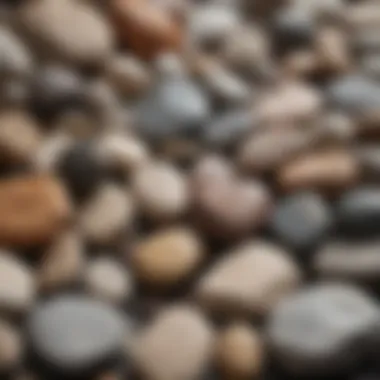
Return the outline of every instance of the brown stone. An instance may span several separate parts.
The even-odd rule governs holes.
[[[218,337],[215,349],[215,356],[216,364],[226,379],[234,380],[241,379],[251,379],[259,375],[263,367],[264,357],[264,347],[262,339],[256,330],[246,323],[241,322],[232,324],[222,331]]]
[[[344,150],[327,150],[311,153],[307,155],[301,156],[286,164],[279,170],[277,178],[280,187],[287,191],[294,191],[304,189],[315,189],[323,191],[335,191],[340,189],[344,189],[355,183],[359,175],[359,169],[358,164],[353,155]]]
[[[164,52],[178,49],[181,45],[182,33],[181,27],[170,12],[159,7],[149,0],[111,0],[110,4],[113,17],[114,25],[119,35],[121,40],[137,54],[144,58],[153,58],[158,54]]]
[[[151,285],[164,286],[174,285],[189,276],[200,263],[202,261],[204,253],[204,248],[198,236],[188,229],[176,227],[171,229],[161,231],[138,243],[133,252],[132,261],[136,275],[143,282]]]
[[[0,244],[9,245],[32,246],[47,243],[64,228],[71,214],[71,206],[63,187],[55,178],[46,176],[26,176],[17,178],[4,180],[0,181]]]

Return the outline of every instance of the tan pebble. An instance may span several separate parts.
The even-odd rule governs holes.
[[[183,379],[194,380],[200,377],[210,360],[212,352],[213,338],[213,332],[211,326],[203,315],[196,309],[190,306],[184,305],[175,305],[165,309],[157,315],[153,322],[144,328],[136,338],[133,347],[133,357],[139,372],[142,374],[144,379],[151,380],[174,380]]]
[[[79,228],[86,240],[92,243],[103,245],[112,244],[121,234],[130,230],[134,216],[134,207],[132,199],[128,192],[116,185],[108,184],[98,189],[94,196],[87,201],[79,213]]]
[[[18,332],[14,328],[13,326],[4,321],[0,321],[0,370],[8,370],[16,367],[20,363],[22,354],[22,340]]]
[[[65,231],[57,237],[45,252],[38,270],[37,276],[40,289],[43,291],[53,291],[76,284],[81,277],[85,265],[84,246],[81,238],[76,232],[70,231]]]
[[[0,244],[7,245],[33,246],[49,242],[65,228],[71,216],[71,205],[64,188],[58,180],[53,177],[45,176],[25,176],[9,179],[3,179],[0,183]]]
[[[144,0],[111,0],[110,5],[115,27],[120,37],[121,41],[130,47],[134,53],[144,58],[152,59],[159,54],[167,51],[176,50],[181,46],[183,32],[182,28],[173,15],[169,12],[150,1]]]
[[[137,170],[134,174],[132,180],[132,185],[133,193],[140,208],[144,215],[155,221],[163,221],[175,219],[184,214],[188,208],[189,198],[187,182],[181,173],[173,165],[158,162],[156,163],[148,163]]]
[[[359,174],[359,167],[354,155],[349,152],[342,150],[328,150],[326,151],[316,152],[301,156],[286,164],[278,171],[277,179],[280,186],[286,191],[294,191],[304,189],[315,189],[323,191],[332,191],[346,188],[354,184],[358,178]]]
[[[113,86],[116,89],[124,96],[135,96],[141,94],[146,89],[147,89],[151,82],[151,75],[144,63],[132,56],[120,55],[112,58],[108,63],[106,67],[106,74],[109,81]]]
[[[237,322],[232,324],[222,331],[218,337],[216,344],[215,352],[216,364],[223,374],[226,379],[234,380],[243,379],[252,379],[257,377],[260,373],[263,367],[264,357],[264,345],[261,337],[258,332],[247,323],[241,322]]]
[[[103,63],[111,52],[113,43],[113,38],[111,30],[107,22],[95,8],[83,3],[72,0],[44,0],[27,2],[19,9],[18,17],[27,37],[34,41],[43,53],[49,55],[49,59],[53,56],[79,65],[97,65]]]
[[[283,249],[275,245],[261,241],[251,241],[233,249],[210,269],[200,280],[196,286],[195,293],[201,304],[212,311],[231,314],[240,314],[265,316],[284,297],[293,291],[300,284],[301,275],[297,265]]]
[[[148,161],[149,157],[147,147],[140,141],[137,138],[114,133],[116,134],[106,134],[100,141],[99,139],[97,150],[100,158],[105,164],[105,166],[111,169],[116,169],[127,174],[131,173]]]
[[[5,160],[5,162],[24,163],[29,163],[34,157],[37,152],[42,141],[42,134],[39,130],[37,125],[33,119],[23,110],[9,110],[0,113],[0,152],[1,160]]]
[[[272,123],[290,121],[299,122],[312,119],[314,117],[319,113],[322,105],[322,98],[320,93],[315,88],[296,82],[288,82],[280,85],[262,96],[262,98],[258,100],[256,108],[257,117],[264,123]]]
[[[165,286],[175,285],[189,276],[198,266],[201,262],[204,256],[204,247],[198,236],[193,232],[185,228],[176,227],[155,233],[139,243],[133,248],[132,261],[135,272],[137,276],[141,281],[150,285]]]
[[[285,127],[275,130],[265,130],[255,134],[243,141],[238,153],[237,160],[240,166],[247,172],[256,173],[270,172],[274,170],[313,145],[313,141],[310,140],[308,132],[284,126]]]
[[[113,259],[104,257],[95,260],[88,265],[85,275],[85,281],[87,289],[89,293],[104,300],[116,303],[120,303],[129,299],[132,294],[133,288],[132,279],[127,269]]]
[[[0,309],[5,312],[16,313],[23,313],[28,311],[34,302],[36,294],[35,287],[35,280],[32,272],[25,264],[25,263],[12,256],[12,252],[2,250],[0,253]]]

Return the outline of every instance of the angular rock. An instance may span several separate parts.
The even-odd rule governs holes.
[[[320,376],[334,375],[348,371],[360,362],[371,341],[371,337],[379,321],[379,310],[375,302],[368,296],[360,290],[351,285],[337,284],[322,284],[303,290],[282,302],[274,309],[269,321],[268,330],[269,346],[279,363],[290,373],[294,375],[305,375],[311,373]]]
[[[71,205],[64,189],[60,182],[53,177],[45,176],[24,176],[10,179],[3,179],[0,183],[0,244],[5,245],[12,245],[28,247],[48,243],[64,229],[71,216]]]
[[[300,281],[300,273],[295,263],[282,249],[272,244],[260,241],[253,241],[236,248],[209,270],[196,286],[196,294],[201,303],[212,310],[230,313],[242,313],[250,315],[266,315],[283,298],[297,287]]]
[[[211,327],[205,318],[197,310],[185,305],[181,306],[175,305],[159,313],[150,326],[148,326],[138,335],[134,345],[133,354],[136,363],[140,373],[148,380],[175,380],[179,379],[190,380],[194,380],[198,379],[208,363],[211,354],[213,341],[213,333]],[[186,331],[186,339],[184,339],[183,331]]]

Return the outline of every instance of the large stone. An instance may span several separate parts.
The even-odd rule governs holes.
[[[347,371],[357,364],[365,353],[374,331],[378,325],[380,316],[378,307],[371,298],[354,287],[341,284],[321,284],[301,291],[297,294],[283,301],[274,309],[269,321],[268,330],[269,345],[280,364],[289,372],[296,375],[306,375],[310,374],[324,376],[336,374],[342,371]]]
[[[71,205],[61,184],[54,177],[42,176],[24,176],[0,181],[0,243],[4,245],[31,246],[47,243],[60,233],[67,223],[71,215]]]
[[[152,324],[146,327],[138,336],[134,345],[133,355],[138,368],[142,375],[148,380],[194,380],[198,379],[208,362],[212,351],[213,335],[210,325],[198,311],[188,306],[181,306],[175,305],[163,311],[153,320]],[[184,340],[184,332],[186,337]]]
[[[300,282],[300,271],[292,260],[282,249],[272,244],[260,241],[253,241],[233,250],[206,273],[196,287],[196,294],[201,303],[206,307],[213,310],[231,313],[244,313],[250,315],[265,315],[285,296],[293,291]]]
[[[48,365],[55,373],[77,375],[93,370],[102,364],[118,355],[122,352],[125,329],[125,324],[121,316],[115,310],[100,302],[81,296],[61,296],[40,305],[31,314],[27,323],[27,332],[30,338],[31,348],[41,364]]]

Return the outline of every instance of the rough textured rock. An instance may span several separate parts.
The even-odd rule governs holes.
[[[256,241],[258,242],[249,242],[231,251],[226,257],[221,259],[204,276],[196,286],[196,294],[201,303],[210,309],[229,313],[241,313],[255,315],[265,315],[284,297],[295,289],[300,281],[300,272],[296,265],[281,248],[266,242]]]
[[[197,310],[185,305],[186,306],[173,306],[159,313],[150,326],[148,326],[138,335],[134,345],[133,354],[140,372],[149,380],[176,380],[180,378],[184,380],[194,380],[198,378],[205,368],[212,351],[213,337],[213,333],[208,323],[202,315]],[[184,339],[184,331],[186,331],[186,339]]]

